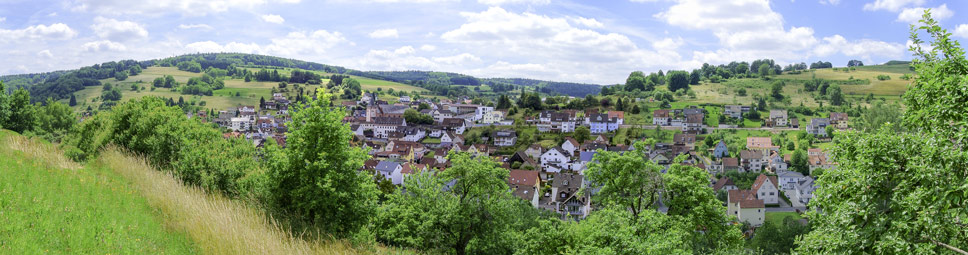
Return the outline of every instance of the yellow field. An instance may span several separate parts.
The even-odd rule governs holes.
[[[855,79],[867,79],[872,82],[868,85],[841,85],[844,94],[852,94],[865,95],[871,93],[884,96],[895,95],[900,95],[905,92],[910,81],[899,79],[902,74],[876,71],[859,70],[847,72],[839,71],[834,71],[831,69],[821,69],[808,72],[804,72],[800,74],[790,75],[781,75],[777,78],[784,79],[808,80],[813,78],[815,73],[817,79],[818,78],[833,80],[848,80],[851,76]],[[892,79],[883,81],[877,79],[877,75],[889,75]]]

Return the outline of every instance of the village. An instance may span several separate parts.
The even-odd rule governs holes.
[[[635,149],[629,143],[611,141],[617,130],[635,126],[676,131],[669,142],[656,142],[648,147],[647,155],[655,163],[667,169],[677,156],[686,155],[681,163],[707,170],[710,175],[709,184],[728,208],[727,212],[752,228],[764,224],[767,212],[804,212],[815,188],[815,177],[820,171],[837,167],[827,152],[819,148],[809,148],[807,155],[808,173],[791,170],[792,154],[782,154],[782,144],[776,144],[771,137],[748,136],[742,146],[730,146],[724,140],[715,141],[714,146],[697,146],[710,130],[741,129],[734,125],[720,124],[717,128],[704,125],[708,113],[704,108],[658,109],[652,111],[651,125],[630,125],[625,123],[625,111],[544,110],[517,123],[508,117],[508,111],[471,103],[471,100],[415,99],[403,95],[392,104],[371,93],[364,93],[359,101],[344,101],[341,105],[348,111],[343,123],[350,125],[356,144],[368,150],[372,158],[365,162],[362,170],[371,171],[376,179],[400,187],[408,175],[420,171],[445,171],[450,165],[447,155],[452,152],[464,152],[477,157],[491,157],[511,172],[508,181],[512,194],[534,206],[560,214],[562,219],[581,220],[592,211],[595,186],[584,178],[584,172],[598,151],[622,152]],[[258,106],[244,106],[219,111],[212,121],[226,130],[225,137],[243,137],[259,148],[269,141],[285,147],[286,124],[291,103],[283,94],[276,93]],[[824,139],[832,129],[849,129],[846,113],[831,112],[828,118],[813,118],[802,129],[797,118],[789,118],[786,110],[770,110],[760,130],[797,130]],[[546,147],[537,143],[521,145],[516,127],[535,127],[538,133],[577,134],[576,130],[586,129],[591,135],[580,141],[572,136],[566,136],[561,143]],[[727,118],[740,119],[753,109],[749,105],[725,105],[721,114]],[[482,136],[477,143],[466,142],[465,134],[470,129],[490,127],[491,132]],[[433,122],[427,123],[408,123],[404,115],[410,108]],[[513,152],[508,148],[523,148]]]

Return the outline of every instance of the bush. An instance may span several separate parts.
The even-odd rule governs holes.
[[[889,80],[892,78],[888,75],[879,75],[878,74],[877,79],[882,81]]]

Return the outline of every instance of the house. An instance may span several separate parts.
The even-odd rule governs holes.
[[[753,172],[758,172],[762,170],[764,165],[767,162],[764,159],[763,153],[761,151],[753,150],[741,150],[740,153],[740,159],[742,167],[741,173],[743,170]]]
[[[477,121],[481,120],[489,113],[493,111],[494,111],[494,107],[484,106],[478,106],[475,108],[474,115],[472,121]]]
[[[485,124],[491,124],[500,123],[503,119],[504,121],[505,112],[501,111],[491,111],[487,113],[486,113],[480,121],[480,123]]]
[[[409,126],[398,126],[394,132],[401,134],[402,136],[401,140],[405,141],[416,142],[422,140],[427,134],[425,130],[421,128]]]
[[[684,115],[686,116],[685,120],[682,124],[682,132],[690,132],[695,133],[702,132],[703,127],[704,113],[691,113]]]
[[[508,158],[506,162],[509,168],[516,169],[529,169],[528,166],[532,170],[539,169],[540,166],[534,159],[527,155],[522,151],[518,151]],[[519,161],[519,165],[515,167],[514,164]]]
[[[408,96],[400,96],[398,100],[401,103],[409,103],[411,102],[411,98]]]
[[[799,122],[797,118],[791,118],[789,122],[791,128],[798,129],[800,128]]]
[[[254,122],[252,118],[250,117],[234,117],[230,119],[230,124],[229,129],[230,129],[234,131],[248,131],[252,129],[253,122]]]
[[[714,149],[713,156],[716,158],[721,158],[729,156],[729,154],[727,146],[724,141],[725,140],[721,140],[716,146]]]
[[[769,169],[770,169],[775,172],[780,171],[785,171],[788,169],[788,165],[785,160],[783,156],[777,151],[772,151],[770,155],[770,156],[767,157],[767,162]]]
[[[376,173],[382,175],[385,179],[390,180],[395,185],[401,185],[403,182],[403,172],[402,174],[403,166],[400,164],[392,161],[388,161],[380,161],[375,167]]]
[[[441,146],[446,146],[444,147],[455,145],[463,145],[464,143],[464,139],[462,135],[458,135],[453,131],[447,131],[449,132],[444,132],[440,137],[440,142]]]
[[[816,190],[816,186],[814,183],[814,178],[808,176],[801,179],[797,186],[795,186],[794,191],[796,198],[799,202],[805,205],[809,203],[813,196],[813,192]]]
[[[849,129],[848,128],[848,116],[846,113],[838,112],[831,112],[829,117],[830,125],[836,126],[834,127],[841,130]]]
[[[791,190],[796,188],[804,177],[801,173],[794,171],[776,171],[777,175],[779,187],[784,190]]]
[[[788,115],[787,110],[771,110],[769,119],[767,121],[768,126],[773,127],[780,127],[787,126],[788,122]]]
[[[568,152],[569,154],[574,155],[579,150],[581,145],[580,145],[578,141],[573,138],[569,137],[567,137],[563,143],[562,142],[561,148]]]
[[[572,219],[576,220],[583,219],[590,211],[590,203],[589,194],[580,194],[579,192],[583,186],[584,182],[582,175],[576,174],[561,173],[556,175],[552,187],[551,195],[553,196],[552,202],[554,206],[555,211],[562,215],[563,219]]]
[[[756,150],[761,152],[765,155],[769,155],[770,151],[775,150],[779,150],[779,146],[772,145],[772,137],[747,137],[747,146],[746,146],[748,150]]]
[[[738,105],[726,105],[724,108],[724,115],[729,117],[736,118],[742,118],[742,116],[750,111],[752,109],[748,106]]]
[[[372,117],[371,121],[360,123],[360,128],[364,131],[369,130],[373,130],[374,136],[378,138],[387,138],[389,132],[396,131],[397,127],[402,126],[406,126],[406,122],[404,118],[400,117]]]
[[[763,224],[765,217],[765,204],[763,200],[757,198],[754,191],[750,190],[729,190],[727,198],[727,213],[730,215],[736,216],[740,222],[746,222],[755,227],[760,226]]]
[[[508,183],[513,195],[531,203],[533,206],[538,207],[539,197],[540,186],[539,171],[514,170],[510,170],[509,174]]]
[[[544,149],[538,144],[532,144],[524,151],[526,155],[527,155],[533,159],[539,159],[544,152]]]
[[[670,111],[666,109],[658,109],[653,112],[653,125],[660,126],[666,126],[670,125]]]
[[[512,146],[516,143],[517,139],[516,132],[512,129],[507,129],[503,130],[499,130],[494,132],[492,136],[494,141],[494,146],[505,147]]]
[[[678,133],[673,136],[673,144],[680,145],[684,145],[691,148],[694,148],[696,140],[696,135],[692,134]]]
[[[444,130],[449,131],[453,131],[457,134],[461,135],[466,130],[465,121],[464,119],[458,118],[446,118],[441,122],[441,126]]]
[[[740,169],[739,160],[740,159],[734,158],[722,158],[722,165],[723,171],[738,170]]]
[[[449,110],[445,109],[435,109],[437,110],[432,110],[428,113],[433,116],[435,122],[437,123],[441,123],[445,119],[450,118],[454,118],[455,114]]]
[[[616,119],[618,125],[623,125],[624,123],[624,111],[608,111],[607,114],[608,118],[612,119]]]
[[[721,178],[715,182],[713,188],[715,192],[719,192],[721,190],[727,190],[725,191],[734,190],[738,190],[738,188],[733,182],[733,181],[726,177]]]
[[[826,131],[826,127],[830,125],[830,120],[827,118],[815,118],[811,119],[811,123],[806,127],[808,133],[817,136],[827,136]]]
[[[594,151],[585,151],[581,152],[578,152],[578,160],[574,163],[572,165],[572,169],[576,171],[580,174],[586,169],[587,169],[588,163],[592,162],[594,158],[594,155],[598,152]]]
[[[539,122],[537,125],[538,131],[543,132],[573,132],[576,127],[576,122],[572,114],[566,112],[544,111],[539,114]]]
[[[808,155],[809,173],[811,176],[815,176],[814,171],[818,169],[832,169],[836,168],[836,163],[832,162],[829,157],[825,154],[820,154],[822,155],[812,156]]]
[[[762,174],[760,174],[751,186],[751,190],[754,191],[757,198],[763,200],[765,204],[778,204],[779,198],[779,190],[777,184],[777,176],[769,176]]]
[[[570,161],[570,155],[565,150],[560,147],[554,147],[543,153],[540,158],[540,163],[542,168],[546,172],[552,172],[556,173],[564,170],[568,170],[568,166]]]
[[[587,121],[589,124],[589,128],[592,134],[599,134],[613,131],[617,130],[619,126],[616,118],[610,118],[605,114],[593,114],[588,117]]]

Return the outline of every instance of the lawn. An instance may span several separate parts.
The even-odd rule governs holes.
[[[783,224],[784,218],[788,217],[792,217],[797,220],[804,218],[795,212],[766,212],[765,215],[766,219],[765,219],[764,223],[771,222],[777,225],[778,226]]]
[[[49,143],[25,138],[8,131],[1,131],[0,136],[0,169],[5,169],[0,176],[0,254],[193,254],[198,250],[184,233],[170,230],[164,222],[162,215],[156,210],[125,180],[109,170],[94,164],[83,166],[72,162],[65,158]]]

